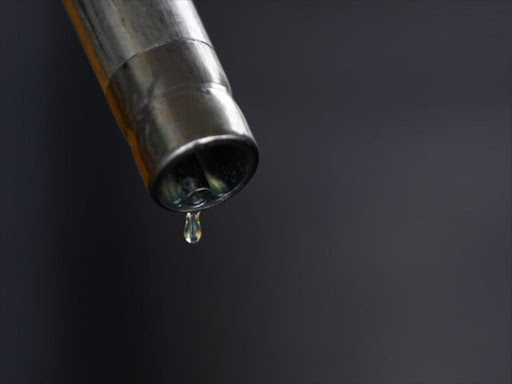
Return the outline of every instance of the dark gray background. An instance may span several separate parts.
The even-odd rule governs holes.
[[[64,11],[58,1],[1,1],[0,187],[0,383],[427,383],[511,383],[511,146],[512,4],[507,1],[198,1],[198,8],[261,148],[261,163],[255,179],[235,198],[203,215],[204,239],[197,247],[186,246],[182,238],[183,216],[164,211],[151,201],[140,179],[127,144],[117,126]]]

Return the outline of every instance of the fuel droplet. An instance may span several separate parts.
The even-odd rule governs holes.
[[[184,237],[188,244],[195,244],[200,241],[202,233],[200,219],[200,211],[196,212],[189,212],[186,214],[184,230]]]

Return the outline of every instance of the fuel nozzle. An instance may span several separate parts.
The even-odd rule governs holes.
[[[63,0],[72,21],[120,126],[130,144],[140,172],[154,199],[163,207],[174,211],[195,212],[211,207],[231,197],[249,181],[256,169],[258,160],[258,148],[241,110],[233,99],[229,83],[192,2],[188,0]]]

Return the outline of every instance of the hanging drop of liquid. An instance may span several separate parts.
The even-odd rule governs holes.
[[[200,241],[202,233],[200,219],[200,211],[196,212],[189,212],[186,214],[184,230],[184,237],[188,244],[194,244]]]

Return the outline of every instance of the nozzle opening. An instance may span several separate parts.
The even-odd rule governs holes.
[[[232,196],[244,186],[250,179],[255,171],[258,160],[258,152],[254,143],[246,141],[221,139],[204,144],[195,143],[182,154],[169,161],[160,173],[153,187],[153,194],[158,203],[168,209],[183,212],[202,210],[211,207]]]

